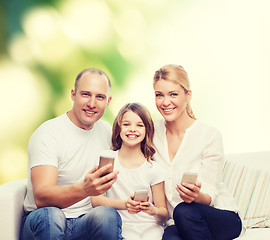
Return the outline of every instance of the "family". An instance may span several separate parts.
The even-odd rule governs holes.
[[[219,174],[223,160],[222,136],[218,130],[197,120],[190,106],[192,94],[187,72],[182,66],[170,64],[162,67],[154,73],[153,84],[156,106],[163,118],[153,123],[150,113],[144,106],[138,103],[129,103],[123,106],[114,120],[113,127],[108,123],[100,119],[111,100],[110,91],[111,83],[108,77],[103,71],[93,68],[85,69],[77,75],[71,95],[73,106],[69,112],[43,123],[31,136],[28,148],[28,172],[27,193],[24,203],[25,214],[22,219],[20,240],[58,240],[62,239],[73,240],[114,240],[118,239],[135,240],[186,240],[209,240],[213,239],[224,240],[234,239],[240,235],[242,230],[242,222],[233,198],[218,181]],[[114,156],[114,171],[104,175],[113,165],[109,164],[99,168],[98,160],[104,149]],[[198,174],[195,182],[180,182],[185,172]],[[134,193],[139,190],[147,190],[148,199],[141,201],[136,199]]]

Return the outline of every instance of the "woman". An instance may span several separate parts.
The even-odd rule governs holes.
[[[163,240],[174,239],[196,239],[200,240],[205,239],[232,239],[238,237],[242,229],[242,224],[237,212],[237,208],[232,197],[222,186],[218,181],[218,178],[223,161],[223,152],[222,139],[219,131],[198,121],[195,117],[190,106],[190,102],[192,94],[187,73],[181,66],[175,65],[166,65],[155,72],[153,85],[155,92],[156,107],[164,118],[155,123],[155,127],[154,144],[156,151],[154,158],[157,162],[161,163],[167,172],[167,177],[165,181],[165,188],[167,203],[170,219],[163,235]],[[182,176],[184,172],[197,173],[198,177],[196,184],[186,183],[180,184]]]

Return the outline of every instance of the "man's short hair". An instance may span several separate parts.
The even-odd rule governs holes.
[[[105,73],[106,72],[101,71],[100,69],[94,68],[87,68],[89,69],[85,69],[80,72],[77,76],[75,82],[75,87],[74,85],[75,93],[76,93],[78,85],[78,83],[81,77],[84,73],[88,72],[92,74],[98,74],[105,77],[106,78],[108,82],[109,88],[111,88],[111,82],[109,78]]]

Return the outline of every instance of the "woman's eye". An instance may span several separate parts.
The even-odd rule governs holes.
[[[171,96],[174,97],[179,95],[176,93],[172,93]]]
[[[156,97],[162,97],[162,94],[156,94]]]

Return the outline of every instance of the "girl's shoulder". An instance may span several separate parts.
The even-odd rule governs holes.
[[[151,159],[150,161],[146,161],[146,166],[153,169],[162,169],[162,168],[161,164],[156,161]]]
[[[164,181],[164,177],[166,174],[164,169],[161,164],[153,160],[150,160],[150,162],[147,162],[148,166],[148,172],[149,176],[153,179],[159,179],[163,181]]]

